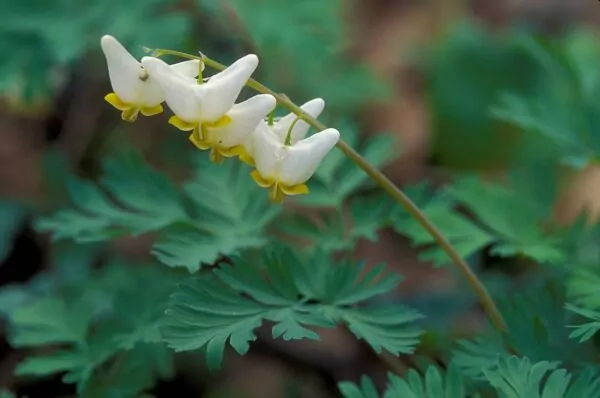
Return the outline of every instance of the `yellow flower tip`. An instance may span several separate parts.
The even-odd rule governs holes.
[[[216,120],[217,121],[203,123],[206,129],[207,128],[219,128],[224,127],[231,123],[232,121],[231,117],[227,115],[223,115],[223,116]]]
[[[122,120],[126,121],[127,122],[134,122],[138,119],[139,109],[137,108],[132,108],[122,112],[121,115]]]
[[[250,174],[252,178],[260,187],[269,189],[269,200],[274,203],[282,203],[286,195],[291,196],[307,194],[309,193],[309,187],[305,184],[287,185],[278,183],[277,181],[270,179],[263,178],[257,170],[253,170]]]
[[[275,184],[270,188],[269,189],[269,199],[271,203],[278,204],[282,204],[284,201],[285,196],[277,184]]]
[[[225,158],[231,158],[237,155],[236,150],[235,152],[235,147],[231,148],[224,148],[217,145],[212,145],[207,143],[204,145],[210,145],[210,161],[217,164],[221,164]]]
[[[279,187],[282,192],[286,195],[292,196],[299,195],[307,194],[309,193],[309,189],[307,185],[305,184],[299,184],[291,186],[284,185],[279,183]]]
[[[215,148],[217,148],[221,154],[223,156],[227,158],[235,157],[239,155],[239,151],[238,146],[231,147],[227,148],[216,145]]]
[[[164,110],[162,105],[158,103],[158,105],[151,107],[141,107],[140,112],[145,116],[152,116],[157,115],[163,112]]]
[[[203,150],[211,149],[211,146],[204,141],[201,136],[199,129],[194,129],[192,133],[189,137],[189,139],[198,149]]]
[[[197,123],[190,123],[183,120],[178,117],[178,116],[174,115],[169,119],[168,123],[172,125],[178,129],[182,131],[191,131],[196,129],[197,125]]]
[[[209,156],[210,161],[214,163],[215,164],[222,164],[225,158],[219,150],[220,149],[216,148],[213,147],[210,152],[210,158]]]
[[[253,167],[255,166],[255,163],[253,158],[245,149],[242,145],[238,145],[231,149],[234,151],[234,156],[238,156],[239,160]]]
[[[253,158],[250,156],[246,154],[239,154],[238,156],[240,161],[241,161],[252,167],[255,167],[255,163]]]
[[[250,174],[252,178],[257,184],[259,186],[263,188],[268,188],[275,185],[275,181],[270,179],[266,179],[261,176],[259,172],[255,169]]]
[[[127,111],[133,108],[133,106],[124,102],[114,93],[109,93],[104,97],[105,101],[112,105],[112,106],[118,110],[123,111]]]

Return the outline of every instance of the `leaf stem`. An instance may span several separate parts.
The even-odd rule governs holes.
[[[379,170],[348,145],[344,140],[340,139],[337,145],[339,149],[408,212],[432,237],[454,263],[460,272],[474,291],[491,322],[498,331],[508,333],[507,325],[493,299],[483,284],[444,235],[429,219],[407,195],[403,193],[400,189]],[[319,131],[327,129],[325,125],[306,113],[286,96],[275,92],[254,79],[250,79],[247,83],[248,87],[260,93],[274,95],[279,105],[293,113]],[[198,59],[204,62],[207,66],[219,70],[224,70],[226,66],[205,56],[200,57],[176,51],[163,49],[155,49],[152,54],[156,56],[165,55],[172,55],[189,59]]]

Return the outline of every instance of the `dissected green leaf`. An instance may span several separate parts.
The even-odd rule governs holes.
[[[364,374],[361,378],[359,385],[349,382],[342,382],[338,385],[341,392],[344,398],[379,398],[380,396],[373,382],[370,378],[365,375]]]
[[[544,285],[530,288],[527,293],[514,295],[496,301],[510,331],[506,337],[490,328],[488,333],[478,337],[472,341],[460,340],[458,349],[454,354],[454,358],[458,367],[462,370],[464,374],[474,379],[481,379],[484,369],[488,369],[494,364],[497,357],[506,358],[513,350],[533,361],[558,361],[571,366],[580,367],[582,361],[593,359],[593,351],[589,344],[579,344],[569,338],[569,329],[565,326],[570,323],[571,313],[564,310],[564,298],[560,292],[553,291],[551,286]]]
[[[545,361],[533,363],[527,358],[519,358],[515,356],[509,356],[511,357],[499,359],[495,368],[483,370],[486,379],[498,392],[501,398],[562,398],[567,390],[571,376],[565,369],[557,369],[558,363]]]
[[[577,325],[568,326],[574,329],[569,337],[577,340],[581,343],[587,341],[593,337],[600,329],[600,312],[593,310],[589,310],[581,308],[578,308],[572,305],[568,304],[565,307],[566,309],[575,313],[590,320],[590,321],[583,324]]]
[[[461,255],[466,258],[484,247],[491,242],[492,237],[465,216],[455,211],[455,203],[446,191],[438,192],[432,191],[428,184],[423,183],[405,188],[405,192],[409,197],[429,219],[444,235]],[[419,255],[423,261],[431,261],[438,266],[449,264],[449,257],[438,245],[428,231],[423,228],[415,218],[400,206],[396,206],[392,214],[394,228],[398,233],[410,237],[415,246],[427,245],[432,246]]]
[[[68,372],[65,376],[64,381],[70,383],[77,383],[80,390],[86,384],[94,368],[99,366],[110,357],[116,348],[106,340],[90,343],[88,334],[94,314],[90,307],[88,302],[82,301],[69,305],[63,300],[56,298],[43,298],[28,305],[24,305],[10,314],[11,334],[11,345],[18,347],[40,347],[60,343],[65,343],[69,345],[70,349],[57,351],[49,355],[28,357],[20,363],[15,371],[17,375],[45,376],[50,374]]]
[[[108,160],[99,186],[84,181],[72,180],[70,186],[70,195],[79,209],[66,209],[39,220],[37,224],[38,229],[53,232],[54,239],[72,239],[78,242],[103,241],[126,235],[136,235],[149,232],[160,232],[152,251],[161,262],[173,267],[185,267],[192,272],[198,270],[202,264],[212,264],[222,255],[231,255],[247,248],[259,247],[268,242],[264,230],[281,209],[270,204],[265,192],[253,183],[245,166],[232,161],[218,166],[203,160],[198,160],[198,175],[186,184],[181,193],[169,178],[146,164],[140,155],[134,152],[126,152]]]
[[[496,241],[492,249],[492,253],[503,257],[523,254],[542,262],[560,262],[563,258],[563,253],[560,249],[557,238],[545,234],[542,230],[541,224],[542,220],[534,202],[507,187],[497,184],[487,184],[475,178],[465,177],[458,181],[448,189],[449,194],[474,213],[479,221],[487,228]]]
[[[600,310],[600,273],[598,269],[589,267],[578,267],[570,274],[566,282],[567,291],[571,302],[579,306],[589,309],[596,310]]]
[[[153,252],[160,261],[170,266],[185,266],[192,272],[198,270],[202,263],[213,263],[221,255],[233,255],[244,249],[260,247],[268,242],[265,229],[271,220],[281,211],[280,207],[269,203],[267,193],[254,184],[249,175],[250,170],[244,165],[232,161],[216,166],[203,158],[197,157],[197,176],[184,187],[185,191],[193,202],[194,208],[193,224],[181,225],[174,225],[163,232],[154,247]]]
[[[149,389],[155,384],[157,379],[169,379],[173,377],[173,367],[171,354],[163,344],[139,344],[133,350],[120,354],[114,361],[106,374],[95,374],[82,392],[80,396],[86,398],[102,398],[141,397],[140,393]]]
[[[392,203],[388,198],[378,195],[371,197],[358,197],[350,201],[347,209],[339,208],[335,211],[327,209],[317,215],[293,214],[282,219],[277,225],[279,230],[294,238],[298,238],[311,247],[327,251],[347,251],[353,249],[359,239],[365,239],[374,242],[378,240],[378,231],[390,224]]]
[[[147,165],[139,154],[134,152],[125,152],[107,161],[105,165],[105,173],[100,181],[101,187],[107,191],[106,193],[99,187],[89,182],[73,179],[69,183],[70,195],[78,209],[67,209],[59,211],[55,215],[38,220],[37,227],[43,231],[52,231],[55,239],[72,239],[83,242],[107,240],[118,235],[131,234],[135,235],[163,228],[173,223],[187,218],[186,211],[177,189],[168,177]],[[107,193],[115,199],[110,200]]]
[[[409,370],[407,374],[402,378],[396,376],[390,375],[390,385],[384,396],[386,398],[402,397],[413,398],[427,398],[431,397],[450,398],[457,398],[478,397],[469,393],[470,390],[464,378],[455,366],[451,364],[446,372],[442,372],[435,366],[430,366],[422,377],[420,374],[413,369]]]
[[[63,301],[56,299],[48,298],[18,308],[10,313],[10,323],[16,330],[11,340],[11,344],[18,347],[25,347],[61,343],[70,343],[78,345],[84,344],[87,331],[93,315],[87,302],[78,302],[68,305]]]
[[[351,398],[394,398],[400,397],[405,398],[476,398],[480,395],[470,393],[470,388],[464,378],[456,367],[451,363],[448,370],[444,372],[434,365],[428,367],[424,375],[420,375],[416,370],[410,369],[402,378],[396,375],[390,373],[388,376],[388,385],[383,395],[380,395],[376,389],[371,379],[362,375],[360,385],[348,382],[343,382],[338,385],[344,397]]]
[[[581,398],[579,397],[591,398],[600,397],[600,375],[597,368],[589,367],[578,374],[571,384],[564,398]]]
[[[581,169],[595,158],[600,150],[600,142],[593,132],[597,129],[600,112],[600,107],[596,99],[600,90],[599,80],[600,75],[593,67],[600,59],[600,48],[595,41],[594,34],[581,29],[576,29],[568,34],[545,43],[530,37],[522,41],[524,50],[541,66],[543,82],[535,93],[528,95],[507,93],[502,96],[492,112],[495,117],[519,127],[525,134],[529,142],[528,152],[533,152],[534,147],[539,153],[543,145],[547,145],[549,153],[559,161]]]
[[[492,335],[493,336],[480,337],[470,340],[460,340],[458,343],[458,348],[454,353],[454,360],[456,365],[464,375],[474,380],[481,380],[484,376],[483,371],[494,366],[495,361],[499,355],[509,355],[508,351],[501,340],[498,336]]]
[[[358,303],[388,292],[398,284],[400,278],[389,275],[384,279],[376,279],[384,269],[378,266],[360,278],[361,268],[352,263],[333,264],[322,252],[302,261],[288,251],[274,253],[264,252],[261,264],[251,264],[239,258],[233,266],[224,266],[208,274],[193,278],[182,284],[173,296],[167,313],[163,335],[171,347],[178,351],[204,348],[209,366],[215,368],[221,364],[225,346],[227,342],[241,355],[248,351],[250,342],[256,339],[254,332],[265,320],[274,322],[272,333],[274,338],[281,337],[285,340],[306,338],[319,339],[310,326],[331,327],[338,323],[343,323],[359,338],[363,338],[378,352],[384,349],[395,354],[412,352],[421,332],[411,324],[422,316],[417,313],[399,305],[388,307],[375,306],[353,307]]]
[[[178,275],[163,267],[134,267],[126,269],[123,264],[114,263],[92,273],[89,281],[83,284],[77,279],[63,281],[45,292],[49,297],[36,297],[35,291],[29,292],[25,301],[14,308],[7,310],[9,322],[11,344],[16,347],[28,347],[45,348],[49,353],[39,356],[29,356],[17,366],[16,374],[41,377],[58,373],[64,374],[63,383],[76,384],[79,392],[92,388],[99,381],[107,387],[103,369],[112,363],[116,355],[146,356],[144,360],[138,359],[138,376],[147,381],[138,390],[151,386],[155,379],[155,373],[162,377],[170,377],[172,357],[163,342],[159,330],[159,321]],[[111,371],[116,378],[120,377],[132,387],[136,384],[135,379],[123,375],[125,368]],[[127,388],[119,386],[126,395]]]

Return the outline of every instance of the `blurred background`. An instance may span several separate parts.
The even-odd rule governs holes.
[[[97,265],[115,253],[131,262],[153,261],[149,254],[152,238],[123,239],[88,250],[51,242],[48,235],[35,231],[31,223],[35,215],[65,206],[69,201],[63,179],[70,173],[93,179],[100,173],[103,158],[116,149],[131,145],[143,153],[146,160],[178,180],[189,174],[182,159],[193,149],[167,122],[167,114],[126,124],[102,98],[112,90],[98,40],[104,33],[117,37],[137,58],[143,56],[142,46],[203,53],[226,64],[249,52],[258,54],[262,63],[254,77],[299,104],[318,96],[328,103],[322,121],[344,132],[347,125],[364,140],[383,133],[392,136],[394,161],[385,166],[386,175],[401,186],[427,181],[440,186],[457,173],[472,172],[487,176],[502,175],[517,162],[534,163],[552,156],[541,141],[531,140],[514,127],[491,117],[490,109],[505,91],[527,94],[539,86],[543,68],[523,43],[533,34],[542,41],[557,40],[588,55],[588,64],[598,69],[596,44],[600,2],[585,0],[304,0],[89,0],[85,1],[1,0],[0,17],[0,284],[5,287],[30,282],[52,268],[80,260]],[[155,396],[318,397],[333,396],[337,379],[357,379],[362,372],[383,378],[386,371],[370,351],[342,332],[328,331],[320,344],[259,341],[246,357],[228,356],[226,369],[216,376],[189,364],[151,390]],[[435,296],[455,291],[457,278],[446,268],[436,268],[418,260],[419,251],[406,238],[393,231],[381,231],[379,243],[359,242],[353,254],[369,263],[387,262],[407,277],[400,293],[410,301],[429,296],[426,306],[440,306]],[[592,166],[568,178],[569,188],[551,198],[556,222],[569,224],[585,207],[593,220],[600,205],[597,193],[600,177]],[[24,353],[0,340],[0,386],[10,387],[21,396],[40,397],[68,396],[74,393],[58,379],[35,380],[15,378],[12,371]],[[482,317],[478,311],[448,311],[450,329],[459,336],[481,327]],[[473,266],[492,270],[507,262],[526,267],[517,259],[498,259],[482,249],[471,258]],[[12,302],[2,295],[0,310]]]

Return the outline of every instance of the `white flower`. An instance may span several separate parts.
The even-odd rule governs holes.
[[[139,113],[149,117],[163,112],[162,102],[164,102],[164,95],[161,89],[138,61],[113,37],[105,34],[101,39],[101,46],[107,61],[108,70],[113,92],[105,96],[105,100],[122,112],[122,119],[131,122],[135,121]],[[197,60],[190,60],[171,65],[170,69],[184,80],[193,81],[199,73],[201,63]]]
[[[239,155],[240,146],[247,137],[276,105],[276,100],[272,95],[264,94],[255,96],[239,104],[235,104],[235,100],[258,65],[257,55],[250,54],[240,59],[224,70],[209,78],[207,82],[201,84],[189,83],[172,72],[166,63],[156,58],[146,57],[142,58],[142,64],[160,86],[165,94],[166,103],[175,114],[168,122],[183,131],[191,131],[190,140],[200,149],[211,149],[211,161],[220,162],[223,158]]]
[[[251,173],[252,177],[259,186],[269,189],[269,198],[275,202],[282,202],[285,195],[292,195],[307,194],[309,190],[305,183],[315,172],[322,160],[337,143],[340,137],[339,132],[335,129],[330,128],[289,145],[285,144],[268,126],[261,124],[253,134],[253,153],[255,168]]]
[[[310,125],[303,120],[298,120],[298,115],[291,113],[275,121],[272,126],[261,120],[261,129],[270,129],[275,136],[277,136],[282,144],[285,143],[289,133],[290,144],[294,145],[305,137],[309,130]],[[320,97],[307,102],[301,106],[302,110],[313,118],[318,118],[324,109],[326,103]],[[243,150],[240,150],[239,159],[250,165],[254,166],[253,154],[254,150],[254,140],[252,136],[248,136],[243,145]]]

